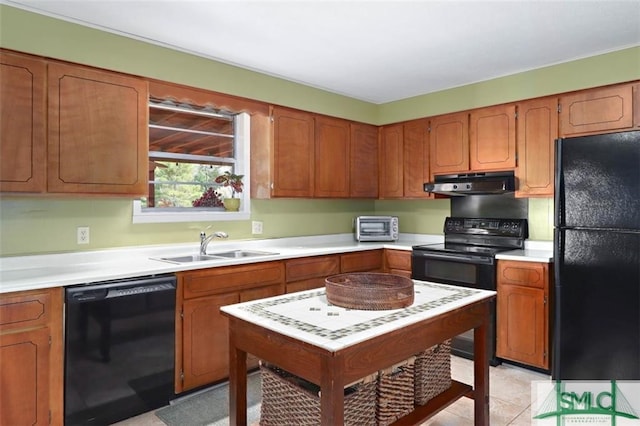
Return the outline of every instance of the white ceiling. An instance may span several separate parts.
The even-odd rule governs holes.
[[[370,1],[360,0],[343,1],[207,0],[120,0],[0,0],[5,4],[129,36],[358,99],[378,104],[402,99],[634,46],[640,46],[640,1],[530,0],[495,1],[475,0]]]

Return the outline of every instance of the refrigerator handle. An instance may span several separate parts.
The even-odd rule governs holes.
[[[565,225],[564,210],[564,182],[563,176],[561,171],[562,159],[562,147],[563,139],[559,138],[555,140],[555,163],[554,198],[554,226],[557,228]]]

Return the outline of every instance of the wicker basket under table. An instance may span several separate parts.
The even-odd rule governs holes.
[[[433,398],[449,388],[452,382],[451,375],[451,339],[423,351],[416,355],[415,366],[415,377],[414,381],[415,395],[415,405],[423,405]]]
[[[321,424],[321,415],[319,391],[320,387],[274,366],[261,364],[260,368],[262,380],[262,396],[260,426],[275,426],[290,425],[303,426],[307,425],[312,426]],[[356,426],[376,426],[375,408],[376,402],[376,383],[375,376],[345,389],[344,402],[344,424]]]
[[[410,413],[414,408],[414,372],[415,356],[393,367],[379,371],[378,378],[376,412],[376,418],[379,426],[385,426]]]

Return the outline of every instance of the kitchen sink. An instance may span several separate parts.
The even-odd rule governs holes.
[[[221,258],[209,255],[203,255],[195,254],[193,255],[187,255],[171,257],[163,257],[158,259],[160,260],[175,263],[187,263],[207,261],[215,260],[219,260]]]
[[[227,251],[203,255],[198,254],[169,257],[164,257],[158,258],[155,260],[158,260],[179,264],[188,263],[210,261],[216,260],[253,257],[260,256],[276,255],[279,253],[253,250],[230,250],[232,251]]]
[[[212,253],[211,256],[221,257],[226,258],[242,258],[260,256],[276,255],[279,253],[262,251],[250,250],[232,250],[230,251]]]

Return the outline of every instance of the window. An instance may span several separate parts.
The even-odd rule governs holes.
[[[177,103],[170,100],[149,99],[149,183],[147,196],[134,202],[133,223],[226,220],[248,219],[250,211],[249,182],[249,115],[245,113],[235,114],[210,108]],[[230,187],[223,187],[215,182],[215,178],[227,172],[243,176],[243,191],[234,195],[241,199],[239,212],[226,212],[222,204],[222,198],[231,195]]]

